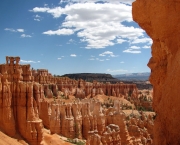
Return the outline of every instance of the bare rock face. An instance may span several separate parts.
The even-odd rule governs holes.
[[[59,134],[60,134],[60,115],[59,104],[58,104],[54,102],[51,104],[51,114],[49,119],[50,121],[50,129],[52,134],[56,133]]]
[[[179,85],[180,79],[179,75],[180,69],[180,60],[179,62],[180,54],[180,24],[180,14],[179,16],[180,8],[180,0],[136,0],[133,4],[133,18],[147,33],[151,37],[153,41],[152,48],[152,56],[149,61],[148,65],[151,69],[151,73],[150,80],[154,88],[154,94],[153,107],[157,115],[155,120],[154,133],[154,143],[158,145],[160,144],[163,145],[169,144],[173,145],[180,144],[180,126],[179,122],[180,118],[180,108]]]
[[[43,126],[42,121],[39,117],[39,115],[38,111],[41,107],[39,103],[41,102],[44,96],[44,94],[41,90],[40,84],[36,84],[35,82],[32,82],[33,78],[31,72],[29,68],[30,67],[29,65],[25,66],[19,65],[19,62],[20,58],[18,57],[6,57],[6,64],[1,64],[0,67],[0,117],[1,115],[0,124],[0,129],[1,129],[8,135],[12,137],[13,137],[18,133],[32,145],[39,145],[42,139],[42,132]],[[24,70],[24,74],[22,70],[22,68]]]

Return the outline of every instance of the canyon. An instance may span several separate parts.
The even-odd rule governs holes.
[[[155,114],[152,112],[152,91],[138,91],[138,90],[135,84],[125,84],[121,82],[114,84],[108,82],[104,83],[101,83],[95,80],[92,82],[87,82],[81,79],[77,80],[74,80],[67,77],[55,77],[45,69],[33,70],[29,64],[24,65],[20,64],[19,65],[20,57],[12,57],[6,56],[6,64],[0,64],[0,130],[7,135],[14,138],[18,136],[22,140],[31,145],[45,145],[51,142],[56,142],[57,138],[60,143],[60,136],[67,138],[65,144],[80,142],[89,145],[107,145],[111,144],[115,145],[122,144],[133,145],[138,144],[149,145],[153,144],[154,135],[153,134],[154,118]],[[150,112],[143,112],[144,108],[146,110],[151,110]],[[47,141],[48,137],[51,141]]]

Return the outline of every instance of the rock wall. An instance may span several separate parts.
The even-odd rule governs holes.
[[[179,62],[180,54],[180,24],[180,14],[179,16],[180,8],[180,0],[137,0],[133,3],[133,7],[132,11],[133,15],[133,19],[142,27],[153,40],[152,49],[152,56],[149,61],[148,65],[151,70],[150,82],[152,83],[154,91],[153,107],[157,115],[156,116],[154,130],[154,143],[157,145],[175,145],[180,144],[180,126],[179,122],[180,118],[180,99],[179,95],[180,93],[179,89],[180,77],[180,60]]]
[[[0,129],[2,130],[8,135],[12,137],[16,136],[16,134],[19,134],[25,139],[32,145],[39,145],[42,140],[42,133],[43,125],[42,121],[39,117],[39,115],[38,110],[41,108],[40,101],[41,103],[44,97],[44,93],[43,89],[41,85],[35,82],[31,82],[33,77],[30,72],[29,67],[19,65],[19,62],[20,58],[18,57],[6,57],[6,64],[4,64],[0,65]],[[22,69],[24,69],[24,74],[22,70]]]

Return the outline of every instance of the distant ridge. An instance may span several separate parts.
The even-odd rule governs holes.
[[[149,79],[150,73],[151,72],[144,72],[142,73],[133,73],[121,74],[113,75],[113,77],[120,80],[135,81],[145,81]]]
[[[152,85],[147,81],[149,77],[150,73],[148,72],[144,72],[146,73],[138,73],[124,74],[114,75],[102,73],[79,73],[67,74],[60,76],[63,77],[68,77],[72,79],[79,80],[77,79],[82,79],[86,81],[93,82],[91,81],[95,80],[99,82],[108,82],[113,83],[122,82],[128,84],[136,84],[139,90],[140,89],[151,89],[152,87]]]
[[[91,82],[94,80],[96,80],[100,82],[115,82],[119,81],[119,80],[113,77],[112,76],[111,74],[99,73],[75,73],[71,74],[66,74],[61,76],[64,77],[68,77],[72,79],[76,79],[75,80],[81,79]]]

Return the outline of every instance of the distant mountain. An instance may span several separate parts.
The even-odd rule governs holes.
[[[150,73],[151,72],[146,72],[142,73],[133,73],[123,74],[113,75],[113,77],[118,79],[121,80],[136,81],[145,81],[149,79]]]
[[[70,74],[66,74],[60,77],[68,77],[72,79],[79,80],[77,79],[82,79],[86,81],[93,82],[91,81],[95,80],[99,82],[109,82],[113,83],[122,82],[126,84],[136,84],[139,90],[140,89],[151,89],[152,87],[152,85],[147,81],[149,77],[150,73],[146,72],[148,73],[138,73],[124,74],[114,75],[102,73],[78,73]]]
[[[76,73],[72,74],[66,74],[61,77],[68,77],[72,79],[76,79],[75,80],[81,79],[91,82],[94,80],[98,81],[99,82],[118,82],[119,80],[115,78],[113,78],[111,74],[99,73]]]

